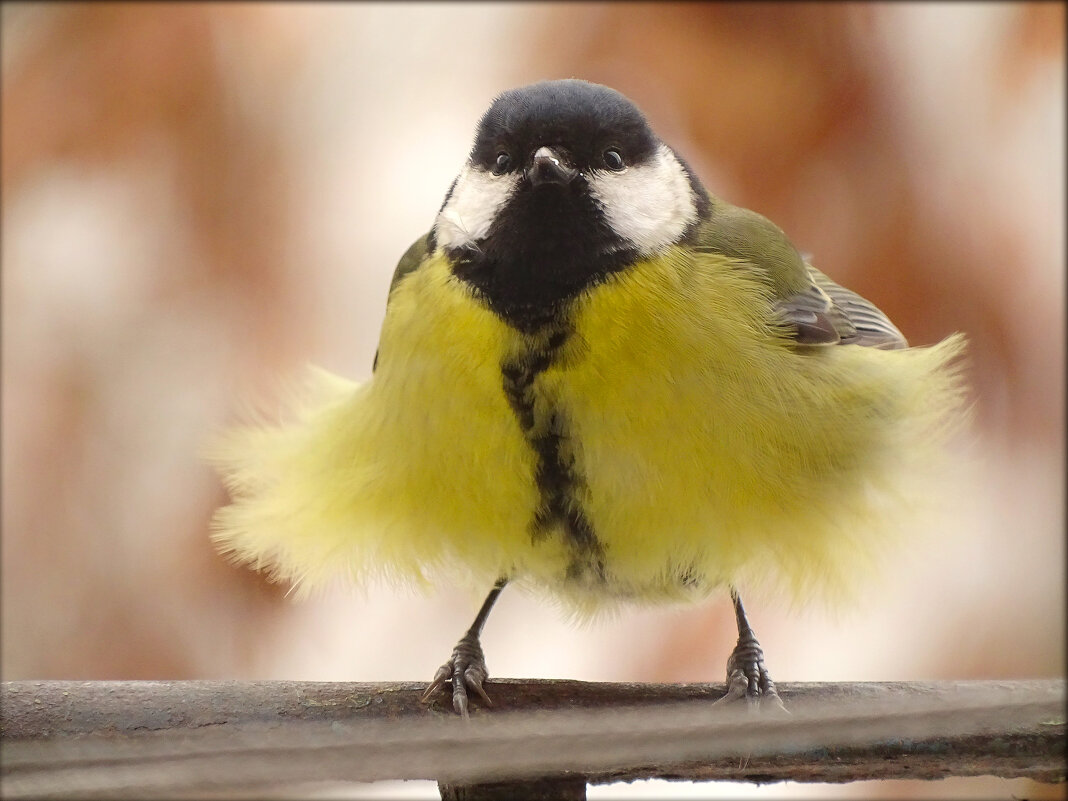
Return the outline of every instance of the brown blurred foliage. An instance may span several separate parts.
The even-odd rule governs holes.
[[[276,130],[243,113],[224,78],[216,42],[227,35],[275,82],[286,79],[285,32],[271,29],[255,6],[92,4],[5,8],[5,33],[20,25],[18,62],[3,69],[2,191],[4,208],[57,169],[125,171],[144,207],[141,234],[168,239],[160,227],[181,226],[182,248],[136,264],[139,308],[129,318],[93,325],[80,318],[58,323],[54,334],[66,341],[58,354],[33,353],[19,326],[11,296],[25,300],[19,286],[35,280],[33,263],[12,264],[5,253],[4,490],[4,666],[7,676],[47,678],[145,678],[226,675],[249,661],[278,591],[246,571],[230,568],[212,551],[205,535],[210,508],[178,493],[188,486],[174,482],[174,517],[148,505],[160,499],[137,492],[136,478],[161,460],[159,433],[123,409],[105,408],[117,380],[162,380],[172,402],[208,373],[193,364],[200,309],[222,302],[229,307],[221,336],[232,367],[288,348],[290,277],[282,260],[287,160]],[[162,407],[151,412],[158,426],[173,426],[192,459],[196,433]],[[149,217],[158,187],[144,173],[163,173],[174,221]],[[174,360],[170,373],[152,369],[170,352]],[[123,405],[144,401],[130,391],[118,399]],[[143,522],[131,528],[122,518],[140,514]],[[150,344],[155,337],[174,339],[157,349]],[[59,308],[31,310],[61,316],[67,310]]]

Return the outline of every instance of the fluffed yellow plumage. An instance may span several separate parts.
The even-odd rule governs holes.
[[[574,308],[571,333],[557,361],[537,378],[537,402],[560,410],[568,420],[575,474],[585,477],[581,498],[603,547],[607,582],[574,580],[574,554],[560,532],[532,537],[528,526],[539,501],[535,478],[536,461],[501,389],[500,365],[544,344],[503,324],[453,275],[440,255],[403,278],[393,292],[381,337],[379,368],[371,381],[360,386],[317,371],[292,423],[236,429],[217,445],[212,456],[224,473],[234,501],[217,515],[215,539],[223,550],[306,590],[337,574],[359,581],[376,576],[425,584],[443,575],[485,587],[502,575],[551,589],[582,612],[617,599],[665,600],[707,591],[724,583],[782,581],[806,593],[840,586],[893,528],[900,481],[936,457],[962,398],[960,376],[951,364],[963,347],[959,335],[934,347],[883,351],[847,345],[800,353],[770,316],[768,291],[746,263],[674,248],[666,257],[642,262],[585,292]]]
[[[782,708],[735,586],[785,587],[804,599],[844,588],[868,575],[863,567],[901,527],[901,512],[913,504],[916,478],[940,460],[947,435],[964,419],[959,335],[930,348],[907,348],[903,335],[878,308],[808,265],[781,229],[762,216],[715,198],[626,98],[606,87],[570,80],[545,82],[501,94],[479,123],[474,146],[429,232],[407,251],[393,276],[373,379],[361,386],[315,371],[287,423],[250,425],[225,434],[211,455],[231,489],[232,504],[216,513],[214,536],[221,550],[307,592],[336,576],[361,581],[377,577],[425,585],[441,580],[491,590],[473,624],[428,687],[427,698],[451,684],[455,710],[467,715],[469,689],[487,701],[480,631],[499,593],[510,582],[545,591],[580,616],[622,601],[657,602],[698,598],[725,584],[731,589],[740,638],[728,662],[728,700],[740,698]]]

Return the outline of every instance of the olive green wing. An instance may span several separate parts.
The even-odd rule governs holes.
[[[428,244],[430,233],[428,232],[414,242],[401,257],[392,277],[389,289],[390,296],[401,280],[408,274],[416,270],[428,256]]]
[[[780,228],[758,213],[712,198],[708,218],[698,227],[694,239],[694,248],[700,252],[718,253],[743,260],[757,267],[766,278],[774,297],[776,311],[799,345],[855,344],[886,349],[902,348],[908,345],[900,332],[880,310],[864,298],[837,284],[806,262]]]
[[[387,298],[387,310],[389,302],[388,298],[399,283],[405,276],[419,268],[428,255],[428,245],[430,233],[428,232],[414,242],[401,257],[392,277]],[[378,350],[376,349],[372,367],[372,371],[376,370],[378,359]]]

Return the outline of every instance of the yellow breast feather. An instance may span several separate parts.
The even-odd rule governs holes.
[[[580,612],[617,599],[668,600],[743,581],[783,581],[798,592],[833,588],[857,573],[857,562],[893,528],[886,512],[902,502],[897,479],[923,467],[943,441],[963,395],[958,370],[948,366],[962,350],[962,339],[954,336],[934,347],[880,352],[853,346],[798,349],[775,323],[766,289],[744,261],[672,248],[662,257],[642,261],[592,287],[576,298],[555,333],[551,361],[536,366],[550,335],[524,336],[503,322],[454,276],[440,252],[404,278],[391,293],[374,378],[361,386],[315,371],[290,423],[237,428],[220,440],[213,453],[234,498],[215,518],[215,539],[226,552],[306,591],[337,575],[429,584],[442,575],[482,588],[502,575],[532,587],[550,587]],[[546,509],[546,466],[536,444],[550,437],[555,445],[557,481],[570,482],[563,514],[580,514],[594,540],[580,549]],[[530,369],[522,397],[508,396],[503,368]]]

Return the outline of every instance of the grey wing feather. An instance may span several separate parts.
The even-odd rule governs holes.
[[[799,253],[782,230],[762,215],[712,197],[708,220],[699,229],[694,246],[697,251],[718,253],[750,263],[767,276],[776,298],[775,308],[797,344],[808,345],[854,344],[883,349],[907,348],[907,342],[901,333],[879,309],[859,295],[837,284],[811,265],[808,256]]]
[[[805,345],[827,345],[856,340],[857,332],[848,315],[837,306],[825,287],[821,287],[812,274],[812,269],[779,227],[758,213],[713,198],[709,218],[699,230],[695,247],[697,251],[718,253],[747,262],[755,267],[767,278],[776,298],[776,311],[795,341]]]
[[[776,308],[782,320],[790,327],[794,338],[799,344],[812,345],[823,345],[840,344],[847,340],[855,339],[856,330],[846,314],[837,307],[828,294],[815,283],[810,283],[805,289],[778,300]]]
[[[881,349],[902,349],[908,346],[906,338],[882,311],[869,301],[854,292],[841,286],[810,265],[806,264],[809,274],[817,288],[823,291],[832,303],[834,319],[840,317],[845,320],[846,325],[839,329],[842,344],[854,344]]]

